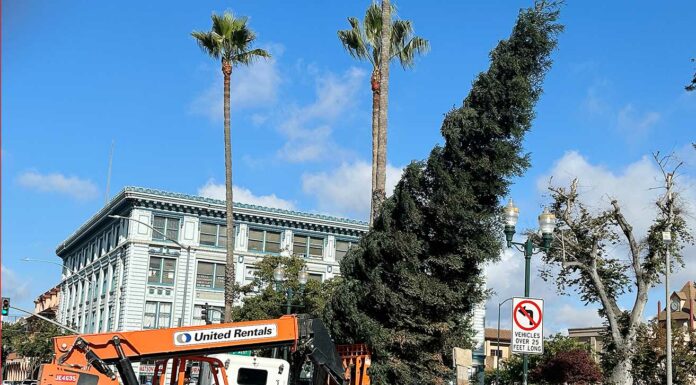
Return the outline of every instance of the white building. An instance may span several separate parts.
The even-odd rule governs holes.
[[[205,302],[222,311],[226,246],[225,201],[138,187],[126,187],[89,220],[57,247],[56,252],[65,266],[62,276],[58,321],[85,333],[96,333],[117,330],[134,330],[202,324],[201,311]],[[327,280],[340,273],[339,262],[353,243],[368,230],[367,222],[237,203],[234,207],[236,281],[242,285],[254,280],[255,264],[268,255],[277,255],[284,249],[305,258],[310,279]],[[474,362],[483,361],[484,307],[475,310],[473,326],[477,330]],[[138,364],[134,365],[145,383],[152,365],[145,363],[141,371]],[[183,248],[151,230],[150,226],[179,242]],[[213,310],[214,321],[221,314]],[[111,218],[112,214],[130,219]]]
[[[58,247],[56,253],[64,262],[58,318],[63,323],[73,325],[81,332],[90,333],[118,330],[170,327],[202,323],[201,310],[205,302],[222,310],[226,236],[224,201],[136,187],[127,187]],[[329,279],[339,273],[339,263],[352,243],[368,230],[367,224],[359,221],[235,203],[235,239],[236,281],[243,284],[253,280],[255,263],[268,254],[277,254],[283,249],[305,257],[310,279]],[[182,248],[137,221],[148,224],[187,248]],[[125,216],[134,220],[114,219],[109,215]],[[218,312],[212,312],[212,316],[220,317]]]

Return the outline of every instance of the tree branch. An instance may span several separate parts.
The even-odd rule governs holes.
[[[611,214],[612,218],[617,222],[628,242],[631,255],[631,261],[636,277],[636,283],[643,281],[643,270],[640,261],[640,248],[633,234],[633,227],[628,222],[621,212],[619,204],[617,200],[612,200],[611,204],[614,208]]]

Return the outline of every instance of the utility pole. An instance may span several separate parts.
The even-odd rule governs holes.
[[[667,176],[667,206],[669,211],[668,218],[667,230],[662,233],[663,241],[665,245],[665,262],[666,266],[665,271],[665,288],[666,320],[665,318],[666,326],[666,385],[672,385],[672,341],[671,318],[670,290],[669,277],[671,268],[669,247],[671,246],[671,223],[673,202],[672,201],[672,182],[673,174],[669,173]]]

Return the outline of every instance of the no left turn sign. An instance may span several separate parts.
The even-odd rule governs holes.
[[[543,300],[531,298],[513,298],[512,329],[512,339],[511,344],[513,353],[534,354],[543,354]]]

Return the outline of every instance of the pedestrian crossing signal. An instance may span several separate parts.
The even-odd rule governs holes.
[[[7,297],[3,297],[2,300],[2,310],[1,314],[6,317],[9,313],[10,303],[10,299]]]

